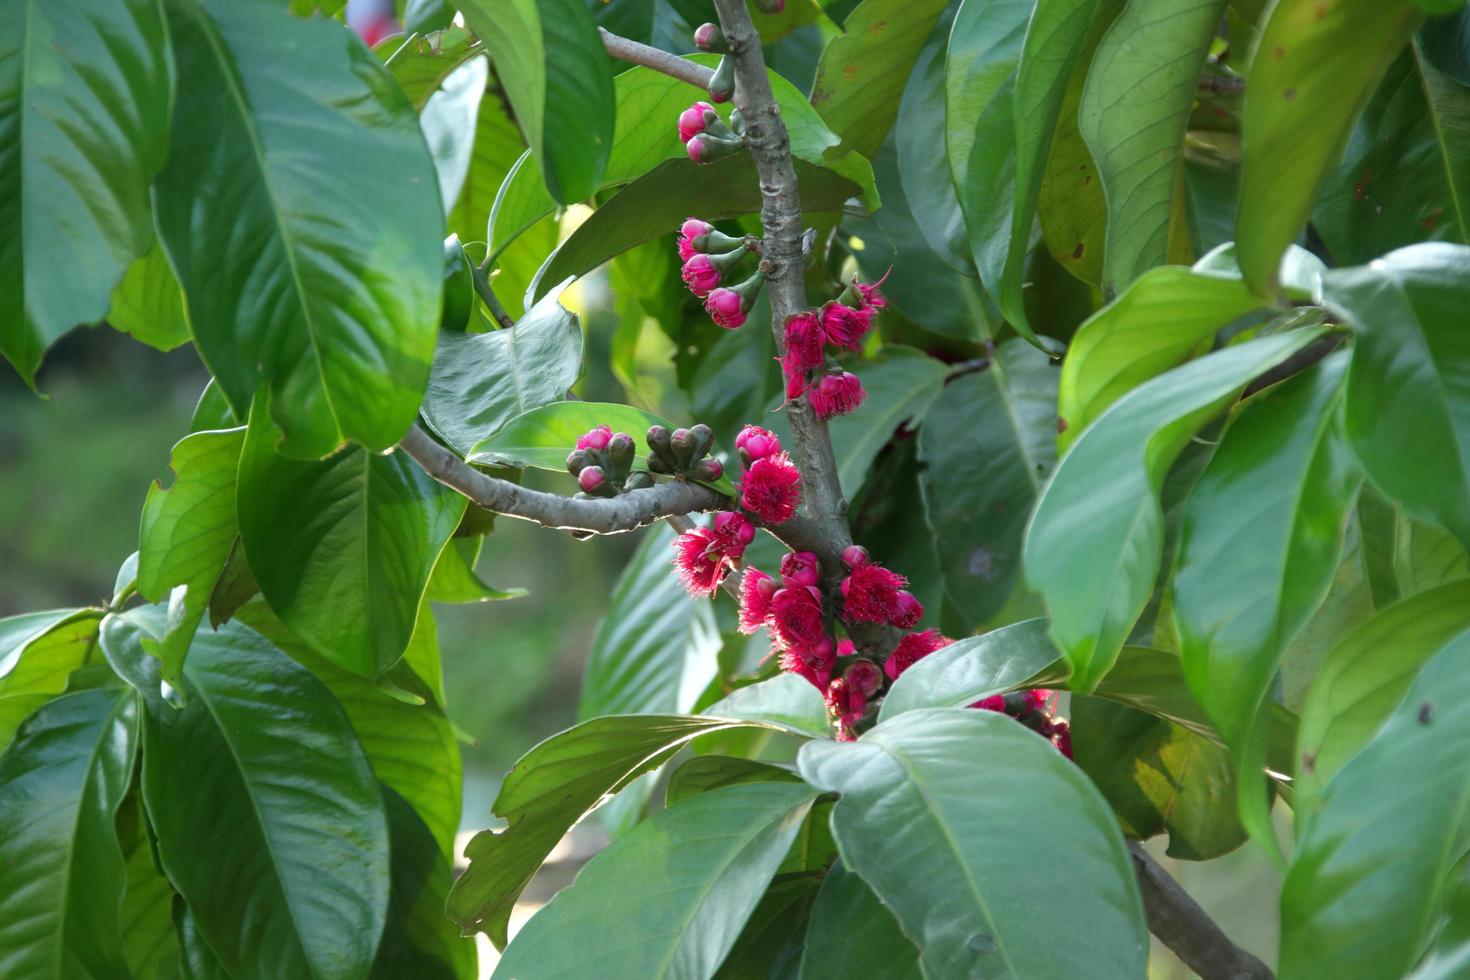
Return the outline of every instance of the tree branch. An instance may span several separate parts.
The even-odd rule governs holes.
[[[614,58],[634,64],[644,66],[695,86],[707,90],[713,75],[712,70],[689,60],[610,32],[603,28],[598,28],[606,50]]]
[[[1209,916],[1139,843],[1130,841],[1129,845],[1142,895],[1149,930],[1203,980],[1272,980],[1272,971],[1256,957],[1235,945]]]

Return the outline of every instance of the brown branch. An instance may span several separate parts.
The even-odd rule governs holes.
[[[1128,842],[1143,899],[1149,930],[1187,966],[1205,980],[1272,980],[1272,971],[1256,957],[1235,945],[1211,918],[1175,880],[1136,842]]]
[[[713,75],[712,70],[689,60],[648,45],[643,44],[599,28],[606,52],[616,59],[649,68],[703,89],[707,90]]]

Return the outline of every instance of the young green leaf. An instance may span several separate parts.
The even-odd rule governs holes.
[[[1007,717],[993,712],[942,709],[914,712],[878,725],[852,744],[818,740],[803,746],[797,762],[804,777],[817,787],[842,794],[831,819],[844,864],[863,877],[919,947],[926,976],[967,976],[977,970],[996,978],[1055,976],[1103,978],[1142,976],[1149,945],[1132,865],[1107,804],[1080,771],[1044,740]],[[983,760],[985,778],[996,786],[1027,786],[1024,806],[1009,792],[975,792],[978,760]],[[1087,923],[1087,930],[1055,930],[1048,922]],[[1064,875],[1070,887],[1056,890],[1051,881]]]
[[[65,696],[42,707],[22,726],[13,744],[0,758],[0,974],[17,977],[125,976],[119,911],[125,889],[126,867],[113,822],[131,781],[137,740],[137,704],[132,690],[90,690]]]
[[[1319,337],[1320,330],[1295,330],[1227,348],[1163,374],[1124,396],[1085,431],[1059,465],[1036,508],[1027,532],[1024,555],[1028,583],[1044,595],[1051,614],[1051,634],[1072,667],[1071,688],[1084,693],[1094,690],[1111,667],[1132,626],[1150,598],[1158,571],[1165,532],[1158,494],[1167,471],[1200,426],[1232,402],[1253,378]]]
[[[817,794],[803,784],[768,783],[728,787],[696,796],[640,824],[593,859],[570,885],[529,921],[506,950],[494,976],[580,979],[593,975],[661,979],[713,976],[758,904]],[[565,941],[574,932],[578,942]]]
[[[180,76],[169,162],[155,187],[158,232],[185,293],[195,344],[239,418],[260,386],[268,382],[271,416],[284,432],[284,451],[303,458],[322,458],[350,439],[378,451],[393,445],[414,420],[427,379],[439,320],[442,272],[442,214],[432,164],[414,112],[385,69],[351,34],[329,20],[292,18],[272,0],[169,0],[168,9]],[[343,167],[352,160],[372,160],[372,167]]]
[[[106,321],[114,328],[130,334],[137,340],[163,351],[175,349],[191,339],[180,286],[160,245],[156,241],[149,250],[131,263],[112,294]]]
[[[4,749],[26,717],[66,689],[71,673],[93,660],[101,613],[93,608],[29,614],[0,620],[0,750]]]
[[[147,253],[152,236],[148,186],[167,157],[173,77],[168,35],[157,0],[79,0],[66,4],[28,2],[9,5],[0,55],[0,187],[5,205],[0,215],[0,292],[5,296],[5,313],[0,318],[0,351],[29,385],[48,345],[75,326],[100,320],[108,310],[110,296],[132,261]]]

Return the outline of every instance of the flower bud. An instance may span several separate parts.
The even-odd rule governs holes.
[[[721,284],[721,274],[707,254],[695,254],[682,265],[681,275],[687,287],[696,297],[705,298]]]
[[[780,565],[780,572],[783,584],[789,587],[816,587],[820,580],[819,566],[817,556],[810,552],[792,552],[784,556]]]
[[[787,317],[783,329],[784,347],[793,370],[805,371],[818,367],[823,363],[825,335],[819,317],[810,310]]]
[[[630,491],[650,488],[655,485],[653,479],[648,473],[641,471],[636,471],[631,473],[624,483],[624,487],[625,491]]]
[[[718,104],[728,102],[734,93],[735,86],[734,65],[733,58],[727,55],[723,57],[717,66],[709,84],[709,92],[711,100]]]
[[[733,287],[715,289],[706,297],[705,308],[716,324],[727,329],[735,329],[742,325],[765,283],[765,272],[758,271],[748,279]]]
[[[587,466],[581,470],[578,476],[578,482],[583,492],[591,494],[605,483],[605,474],[601,467],[595,466]]]
[[[916,625],[923,616],[923,606],[917,598],[907,591],[900,591],[897,595],[898,614],[889,622],[894,626],[901,629],[908,629]]]
[[[627,433],[619,432],[611,437],[606,448],[609,461],[616,472],[624,475],[631,465],[635,452],[635,445],[631,437]]]
[[[746,425],[736,437],[735,445],[747,467],[755,460],[781,452],[781,445],[779,439],[767,429],[753,425]]]
[[[678,128],[681,141],[687,143],[696,135],[705,132],[707,125],[706,112],[714,112],[713,106],[703,101],[695,103],[680,114],[678,121]]]
[[[671,465],[663,458],[655,452],[650,452],[646,459],[646,463],[648,470],[652,473],[667,475],[673,475],[675,471]]]
[[[841,556],[844,562],[851,568],[855,568],[859,566],[868,564],[871,560],[868,551],[860,545],[851,545],[843,551]]]
[[[708,52],[723,53],[728,51],[728,43],[720,27],[713,23],[706,23],[701,25],[694,31],[693,38],[696,47],[700,50]]]
[[[611,428],[604,424],[595,427],[577,440],[575,449],[588,449],[600,451],[606,449],[612,436]]]
[[[707,454],[713,446],[714,440],[713,432],[707,424],[699,423],[691,426],[689,430],[695,441],[695,454],[696,458]]]
[[[724,475],[724,467],[720,460],[711,457],[702,460],[696,464],[691,473],[692,478],[701,482],[713,482],[719,480]]]
[[[847,669],[843,675],[850,689],[860,692],[865,698],[871,698],[881,686],[883,679],[883,673],[875,662],[865,659],[860,659],[853,662]]]
[[[671,449],[675,463],[681,470],[689,467],[694,460],[695,439],[688,428],[677,428],[672,434],[670,441]]]
[[[808,391],[808,399],[816,415],[823,420],[855,412],[866,397],[866,393],[856,375],[843,371],[826,375]]]
[[[687,156],[696,164],[707,164],[734,154],[742,149],[743,143],[733,135],[729,138],[718,137],[709,132],[700,132],[685,142]]]
[[[576,476],[590,463],[590,458],[587,450],[575,449],[568,455],[566,464],[568,470],[571,475]]]

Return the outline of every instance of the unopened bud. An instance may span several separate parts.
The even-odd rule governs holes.
[[[578,476],[578,481],[582,491],[591,494],[605,483],[605,475],[601,467],[595,466],[587,466],[581,470]]]
[[[703,101],[695,103],[681,113],[678,120],[678,127],[681,141],[686,143],[696,135],[705,131],[707,124],[706,112],[713,112],[713,106]]]
[[[700,132],[686,142],[686,151],[690,159],[697,164],[707,164],[739,152],[743,145],[738,138],[725,139],[714,136],[708,132]]]
[[[810,552],[793,552],[784,556],[780,565],[780,573],[784,584],[789,587],[814,587],[819,584],[820,576],[817,556]]]
[[[692,478],[701,482],[713,482],[718,480],[723,476],[724,470],[723,464],[717,459],[711,457],[701,460],[691,471]]]
[[[634,442],[628,434],[620,432],[612,436],[606,450],[609,462],[617,473],[625,474],[631,465],[636,449]]]
[[[705,23],[696,28],[693,35],[694,42],[697,48],[703,51],[721,53],[728,52],[728,43],[720,27],[713,23]]]
[[[712,101],[718,104],[729,101],[733,95],[735,87],[734,65],[733,58],[727,55],[721,59],[715,70],[710,82],[708,90]]]
[[[695,440],[695,457],[697,458],[708,453],[712,447],[714,442],[713,432],[709,426],[703,423],[698,423],[690,427],[689,431]]]
[[[695,438],[688,428],[678,428],[671,435],[670,444],[675,463],[682,469],[688,468],[693,462],[695,457]]]
[[[842,560],[851,568],[855,568],[869,563],[871,559],[867,550],[859,545],[852,545],[842,551]]]
[[[578,449],[573,451],[568,455],[566,463],[568,471],[574,476],[579,475],[582,471],[590,462],[589,455],[586,450]]]
[[[648,473],[641,471],[636,471],[631,474],[624,483],[625,492],[650,488],[655,485],[653,479]]]
[[[900,591],[897,595],[899,614],[890,624],[901,629],[907,629],[917,625],[923,614],[923,606],[917,598],[907,591]]]
[[[672,467],[662,457],[655,453],[650,452],[646,459],[646,464],[650,472],[665,475],[673,475],[674,471]]]
[[[877,691],[882,683],[883,675],[881,670],[872,660],[860,659],[853,662],[847,669],[843,675],[849,687],[859,692],[866,698],[871,698]]]

